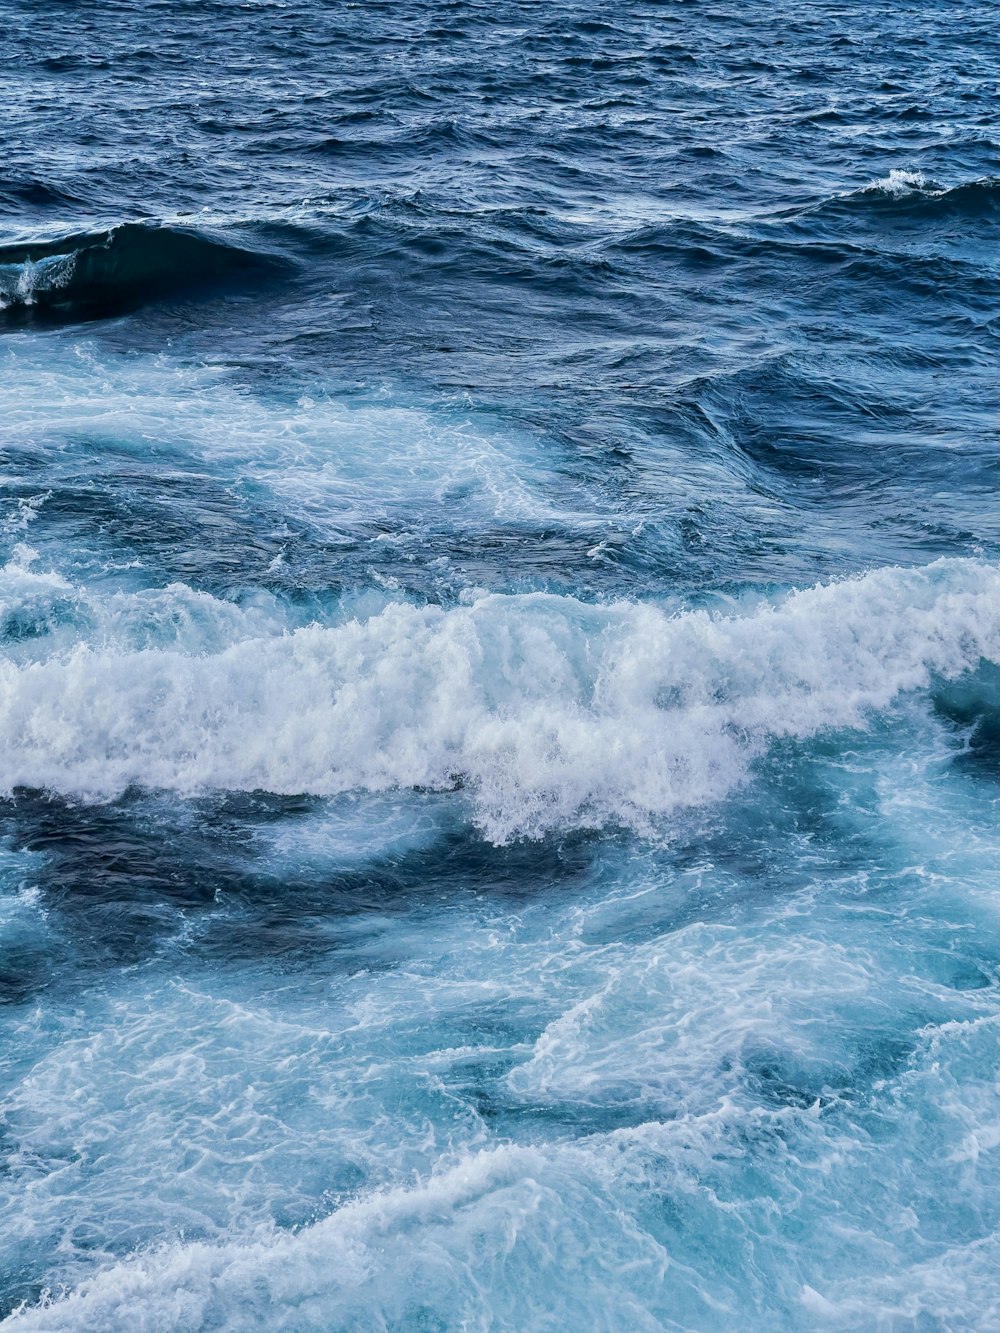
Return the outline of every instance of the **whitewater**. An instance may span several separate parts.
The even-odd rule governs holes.
[[[5,95],[0,190],[0,1329],[12,1333],[980,1333],[1000,1322],[1000,929],[1000,581],[996,444],[1000,147],[990,89],[1000,52],[990,6],[675,2],[622,5],[421,0],[332,7],[310,0],[0,3]]]
[[[188,794],[214,790],[332,795],[347,791],[470,785],[478,821],[493,842],[618,821],[638,828],[676,808],[719,801],[745,778],[751,761],[773,740],[865,725],[867,716],[892,704],[898,694],[976,671],[982,660],[1000,667],[1000,571],[973,561],[942,561],[919,572],[880,571],[854,581],[793,594],[779,606],[726,617],[695,611],[669,616],[655,607],[632,604],[593,606],[546,594],[486,595],[453,610],[394,605],[367,620],[253,638],[254,621],[240,634],[231,607],[172,584],[154,598],[117,594],[110,605],[93,604],[60,578],[6,567],[27,596],[7,602],[7,616],[44,622],[56,602],[63,616],[94,623],[98,641],[0,670],[0,754],[10,797],[21,786],[94,800],[118,797],[133,785]],[[224,648],[205,651],[206,631],[217,619]],[[166,621],[171,647],[135,647],[154,638]],[[195,619],[197,655],[185,651],[188,619]]]

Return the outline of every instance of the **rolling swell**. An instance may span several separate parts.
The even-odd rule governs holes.
[[[102,232],[72,234],[48,241],[0,246],[0,313],[8,322],[21,320],[35,312],[55,319],[98,318],[137,307],[145,301],[195,293],[206,295],[233,283],[261,283],[290,268],[287,260],[243,246],[225,237],[195,228],[143,222],[123,223]]]

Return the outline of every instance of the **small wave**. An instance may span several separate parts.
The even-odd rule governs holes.
[[[33,309],[49,312],[68,311],[95,316],[125,308],[149,298],[224,283],[242,275],[259,277],[289,266],[283,257],[247,248],[227,238],[195,228],[148,222],[129,222],[101,232],[73,234],[46,242],[29,242],[0,247],[0,312],[22,314]]]
[[[923,172],[904,169],[893,168],[886,177],[877,180],[864,188],[860,194],[883,194],[896,198],[913,193],[925,193],[929,191],[941,192],[941,187],[931,183]]]
[[[970,216],[993,215],[1000,209],[1000,178],[989,176],[947,187],[918,170],[893,168],[885,177],[877,179],[862,189],[841,197],[841,204],[878,204],[938,213],[952,213]]]
[[[982,658],[1000,662],[1000,573],[975,560],[942,560],[922,570],[882,569],[853,580],[813,588],[749,614],[721,617],[700,610],[673,616],[650,604],[591,605],[552,595],[488,596],[451,610],[395,604],[366,621],[261,636],[259,623],[210,654],[86,643],[41,662],[0,661],[0,762],[6,792],[25,786],[94,800],[113,797],[133,785],[188,794],[222,789],[325,796],[355,790],[467,788],[480,826],[497,843],[563,828],[623,824],[639,829],[686,807],[718,802],[747,778],[751,763],[779,737],[806,739],[830,728],[859,728],[902,693],[977,669]]]

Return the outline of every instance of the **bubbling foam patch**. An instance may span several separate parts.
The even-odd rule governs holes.
[[[305,394],[294,401],[254,396],[231,384],[221,366],[190,366],[169,356],[108,358],[88,343],[75,343],[71,354],[12,335],[0,348],[0,400],[4,410],[4,445],[54,466],[45,488],[58,488],[82,474],[90,480],[110,462],[117,475],[125,457],[144,470],[154,464],[222,478],[240,494],[263,494],[330,537],[389,518],[418,527],[432,523],[523,522],[593,527],[597,497],[574,477],[561,456],[538,448],[538,440],[459,404],[434,410],[379,394],[361,403]]]
[[[940,1099],[942,1065],[950,1076],[971,1059],[988,1066],[984,1021],[950,1024],[922,1037],[907,1068],[874,1092],[879,1135],[864,1133],[866,1109],[845,1105],[763,1109],[726,1096],[708,1111],[537,1147],[512,1144],[457,1153],[417,1181],[364,1194],[315,1223],[293,1231],[262,1227],[218,1243],[175,1241],[102,1267],[72,1290],[52,1293],[2,1323],[9,1333],[148,1330],[195,1333],[210,1329],[369,1330],[458,1327],[474,1330],[553,1327],[546,1313],[555,1301],[567,1329],[762,1331],[774,1326],[754,1298],[763,1283],[783,1293],[788,1329],[853,1333],[860,1328],[982,1328],[981,1313],[995,1314],[995,1240],[990,1236],[953,1243],[923,1238],[911,1206],[913,1153],[923,1152],[931,1189],[975,1146],[962,1138],[971,1118],[985,1139],[981,1117],[991,1091],[982,1077],[973,1088],[975,1111]],[[701,1226],[710,1217],[715,1244],[697,1244],[692,1255],[672,1218]],[[767,1151],[772,1190],[761,1192],[757,1171],[744,1171],[749,1143]],[[783,1231],[776,1195],[813,1240],[809,1246]],[[885,1229],[883,1212],[869,1208],[872,1193],[884,1207],[886,1195],[898,1225]],[[642,1208],[642,1194],[653,1186],[662,1202],[654,1213]],[[538,1308],[538,1276],[543,1275],[546,1306]]]
[[[262,635],[256,619],[246,638],[213,652],[81,643],[42,662],[0,661],[0,752],[4,789],[42,788],[85,799],[110,799],[132,785],[190,795],[217,789],[319,795],[400,788],[469,789],[481,828],[496,843],[559,829],[620,823],[639,829],[682,808],[717,801],[745,779],[751,763],[778,737],[807,738],[830,728],[857,728],[901,693],[974,670],[983,658],[1000,661],[1000,574],[980,561],[957,559],[914,570],[891,568],[797,593],[748,613],[723,616],[699,610],[672,615],[649,604],[590,605],[553,595],[489,596],[452,609],[395,604],[367,621]]]

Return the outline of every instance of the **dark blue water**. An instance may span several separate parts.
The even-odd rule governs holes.
[[[1000,204],[996,7],[985,3],[450,3],[0,0],[0,1053],[0,1318],[5,1329],[138,1333],[475,1330],[509,1333],[980,1333],[1000,1318],[997,1064],[1000,675],[996,422]]]

